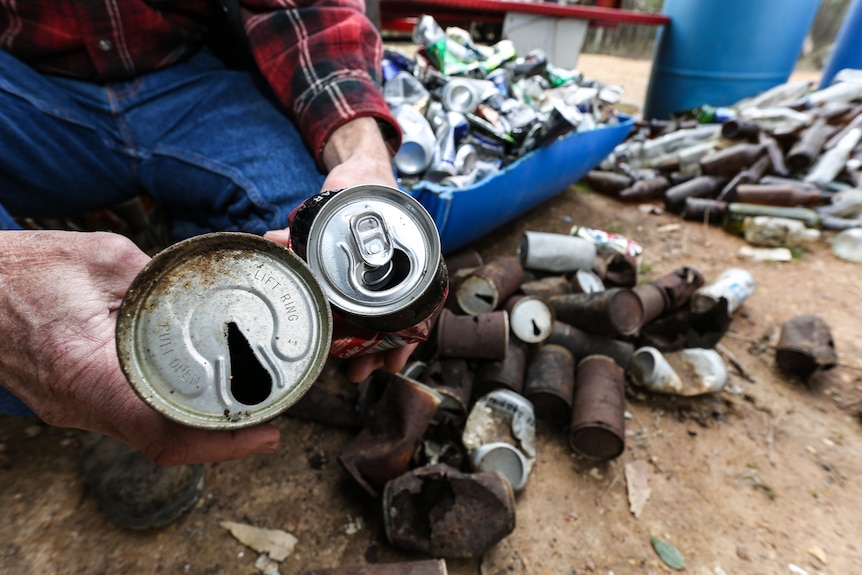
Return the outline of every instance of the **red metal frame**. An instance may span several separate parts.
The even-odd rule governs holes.
[[[614,26],[620,23],[627,23],[645,25],[665,25],[670,23],[670,18],[662,14],[639,12],[610,7],[606,4],[618,4],[618,0],[600,0],[599,5],[587,6],[538,2],[479,0],[379,0],[382,25],[383,30],[410,31],[417,18],[423,14],[431,14],[443,26],[475,22],[502,23],[507,12],[514,12],[557,17],[584,19],[597,26]]]

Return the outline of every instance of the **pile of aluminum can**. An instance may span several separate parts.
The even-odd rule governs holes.
[[[832,250],[841,258],[862,262],[862,70],[842,70],[830,86],[814,89],[809,81],[788,82],[724,109],[706,106],[667,120],[647,120],[637,123],[633,133],[584,179],[592,188],[627,202],[663,202],[666,209],[688,219],[721,225],[729,232],[743,236],[752,245],[768,247],[802,247],[808,242],[821,239],[821,230],[836,231]]]
[[[473,42],[468,32],[459,28],[442,29],[432,17],[425,15],[419,21],[412,32],[417,51],[415,58],[390,48],[385,51],[382,71],[384,96],[403,131],[403,143],[393,162],[402,187],[409,189],[422,180],[448,187],[465,188],[493,175],[503,167],[526,154],[571,132],[591,130],[602,124],[619,122],[613,105],[621,98],[622,87],[603,84],[585,77],[578,71],[555,67],[539,49],[519,56],[512,42],[505,39],[489,47]]]

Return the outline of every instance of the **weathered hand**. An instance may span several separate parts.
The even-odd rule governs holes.
[[[171,465],[232,460],[254,453],[271,453],[278,447],[279,431],[268,424],[234,431],[214,431],[190,428],[171,421],[151,409],[136,395],[120,369],[115,343],[115,328],[118,309],[129,284],[150,258],[129,240],[117,234],[50,231],[0,231],[0,339],[0,381],[48,424],[94,431],[122,440],[162,465]]]

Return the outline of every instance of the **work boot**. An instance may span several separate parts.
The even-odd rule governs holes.
[[[104,513],[123,527],[140,530],[163,527],[177,519],[195,503],[202,493],[205,469],[201,464],[170,467],[163,467],[154,463],[137,450],[115,439],[95,433],[81,432],[80,439],[85,481]]]

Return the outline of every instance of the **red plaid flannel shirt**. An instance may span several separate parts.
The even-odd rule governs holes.
[[[256,64],[295,121],[318,162],[331,132],[350,120],[360,117],[378,118],[391,151],[397,150],[401,135],[378,88],[379,68],[382,51],[380,36],[364,15],[364,3],[360,0],[242,0],[242,20]],[[6,0],[0,3],[0,47],[43,73],[76,77],[102,82],[125,80],[174,64],[197,50],[203,43],[208,24],[218,17],[216,4],[209,0]]]

